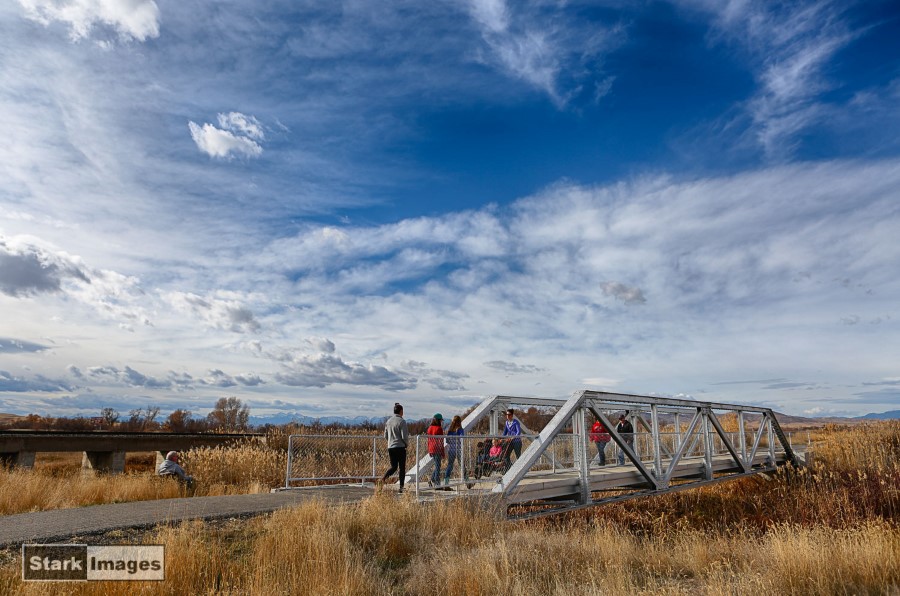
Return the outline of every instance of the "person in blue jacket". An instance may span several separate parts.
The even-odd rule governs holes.
[[[511,408],[506,411],[506,421],[502,435],[505,437],[512,437],[507,440],[504,459],[506,471],[511,467],[511,455],[514,451],[517,459],[521,455],[522,443],[520,438],[522,433],[521,424],[514,414],[514,410]]]

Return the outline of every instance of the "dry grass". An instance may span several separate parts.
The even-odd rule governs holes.
[[[83,473],[81,469],[81,455],[75,453],[41,454],[33,470],[0,469],[0,515],[101,504],[192,496],[212,496],[232,494],[251,494],[267,492],[273,487],[283,483],[287,455],[282,451],[269,448],[259,442],[249,441],[244,444],[229,447],[201,448],[186,452],[183,457],[184,466],[197,480],[195,490],[188,491],[171,479],[158,478],[154,473],[156,454],[129,454],[126,463],[126,473],[115,475]]]
[[[807,594],[811,595],[896,593],[900,588],[900,532],[895,525],[869,523],[846,529],[777,526],[759,537],[740,533],[671,529],[663,535],[641,537],[613,524],[507,524],[480,511],[449,503],[426,507],[384,493],[358,505],[336,509],[314,502],[250,522],[237,531],[208,531],[199,522],[163,529],[145,537],[145,542],[167,544],[166,582],[158,583],[21,584],[15,565],[0,569],[0,593],[43,594],[335,594],[597,594],[620,593],[657,594]]]
[[[748,479],[667,496],[637,500],[541,521],[515,524],[500,521],[486,510],[454,502],[423,506],[385,492],[357,505],[337,508],[311,503],[226,529],[211,529],[198,522],[158,530],[144,537],[145,542],[167,544],[166,582],[151,583],[22,584],[18,562],[0,568],[0,594],[378,594],[738,594],[900,594],[900,474],[900,423],[879,423],[851,430],[827,429],[817,436],[816,465],[807,471],[777,474],[772,480]],[[222,478],[230,465],[209,463],[211,477]]]
[[[84,475],[76,473],[66,475],[38,470],[14,470],[0,472],[0,514],[6,515],[24,512],[75,507],[85,505],[178,497],[183,495],[177,483],[146,474],[124,474],[111,477]]]

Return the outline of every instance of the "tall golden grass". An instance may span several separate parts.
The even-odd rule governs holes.
[[[769,480],[750,478],[665,496],[652,497],[532,522],[508,523],[473,503],[445,502],[424,506],[386,491],[356,505],[338,508],[315,502],[235,525],[212,528],[196,522],[157,529],[142,540],[167,545],[166,582],[150,583],[22,584],[18,560],[0,568],[0,594],[504,594],[789,594],[812,595],[851,594],[900,594],[900,498],[900,423],[880,423],[851,429],[830,428],[817,435],[815,463],[810,469],[777,474]]]
[[[0,568],[0,593],[41,594],[386,594],[597,594],[620,593],[653,594],[891,594],[900,590],[900,533],[895,525],[874,522],[842,529],[777,525],[763,535],[745,535],[738,531],[685,530],[672,526],[663,534],[643,537],[613,523],[511,524],[459,503],[441,503],[427,507],[385,493],[361,503],[339,509],[313,502],[226,530],[211,530],[196,522],[159,530],[144,537],[145,542],[167,545],[166,581],[158,583],[21,584],[18,566]]]
[[[132,458],[126,464],[127,473],[114,475],[83,473],[80,467],[80,459],[69,457],[48,458],[31,470],[16,469],[0,470],[0,515],[111,503],[193,496],[212,496],[232,494],[252,494],[266,492],[283,483],[287,453],[250,440],[242,444],[212,448],[197,448],[184,453],[182,463],[196,479],[195,489],[188,490],[174,480],[157,477],[154,472],[155,456]]]

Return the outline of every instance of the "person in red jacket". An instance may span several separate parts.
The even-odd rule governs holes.
[[[427,444],[428,453],[432,457],[434,464],[433,472],[429,481],[429,486],[438,487],[440,482],[441,468],[442,461],[444,454],[444,443],[442,423],[443,418],[440,413],[436,413],[433,418],[427,432],[428,437]]]
[[[598,455],[597,459],[599,466],[606,466],[606,460],[605,451],[606,445],[610,442],[611,438],[608,430],[599,419],[595,420],[590,432],[590,440],[595,443],[598,451]]]

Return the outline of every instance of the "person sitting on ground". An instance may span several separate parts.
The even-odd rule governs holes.
[[[157,474],[162,477],[174,477],[188,487],[192,487],[194,482],[192,476],[186,475],[185,471],[179,464],[179,454],[175,451],[171,451],[167,453],[165,461],[158,468]]]

